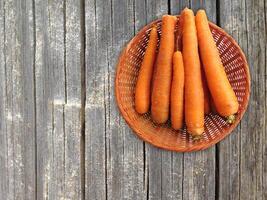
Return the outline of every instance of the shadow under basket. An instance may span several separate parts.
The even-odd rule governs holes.
[[[139,71],[148,42],[149,37],[149,33],[153,25],[157,25],[159,36],[161,33],[161,20],[157,20],[147,25],[129,42],[121,54],[118,62],[115,83],[115,88],[117,103],[122,115],[128,124],[141,139],[157,147],[173,151],[184,152],[196,151],[205,149],[215,144],[230,134],[240,121],[248,105],[250,89],[250,78],[248,65],[245,56],[240,48],[230,35],[214,24],[210,23],[210,28],[220,54],[227,76],[238,99],[239,105],[239,109],[234,123],[230,125],[227,123],[225,118],[213,113],[205,116],[205,131],[203,135],[203,139],[198,141],[193,141],[191,135],[187,132],[185,127],[182,131],[177,131],[171,128],[170,121],[162,125],[157,125],[152,121],[150,113],[141,115],[136,112],[134,103],[135,87]],[[179,24],[177,22],[176,32],[180,29]]]

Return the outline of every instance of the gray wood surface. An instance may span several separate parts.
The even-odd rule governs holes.
[[[8,162],[7,151],[8,151],[7,140],[6,119],[7,113],[5,109],[6,107],[7,96],[6,95],[5,63],[5,55],[4,51],[5,43],[5,30],[4,26],[5,22],[4,13],[4,4],[1,0],[0,5],[0,16],[2,16],[0,19],[0,50],[1,48],[0,55],[0,107],[0,144],[1,148],[0,155],[0,174],[1,178],[0,185],[0,190],[1,198],[7,198],[8,188],[8,165],[7,167]]]
[[[216,198],[215,190],[216,183],[215,170],[215,165],[216,161],[215,152],[216,150],[214,146],[204,151],[193,153],[186,153],[184,156],[184,168],[183,199],[189,200],[194,199],[209,199],[211,200]],[[195,12],[199,9],[205,9],[210,20],[216,22],[216,1],[202,1],[190,0],[190,6]]]
[[[0,200],[27,199],[73,200],[130,199],[185,199],[223,199],[267,199],[267,161],[266,94],[267,88],[266,79],[267,59],[266,14],[267,4],[265,0],[250,1],[234,0],[181,0],[158,1],[148,0],[73,0],[0,0],[0,181]],[[186,5],[195,11],[201,8],[205,9],[210,20],[218,24],[234,37],[246,54],[250,68],[252,83],[250,104],[248,110],[240,124],[231,135],[218,144],[204,151],[193,153],[176,153],[162,150],[145,143],[135,136],[120,114],[115,101],[114,86],[115,73],[118,56],[125,45],[143,26],[167,13],[178,14]]]
[[[65,134],[64,127],[65,81],[65,60],[64,39],[65,35],[64,28],[64,2],[44,0],[35,1],[36,52],[35,57],[36,105],[36,130],[37,176],[36,191],[37,199],[57,199],[64,198],[65,194],[65,175],[64,171],[65,163]]]
[[[183,154],[179,154],[167,151],[163,151],[148,144],[147,143],[145,147],[146,155],[146,168],[148,176],[147,180],[148,184],[148,199],[182,199],[183,195]],[[164,14],[169,13],[177,14],[179,12],[174,12],[168,5],[168,1],[147,1],[147,21],[149,22],[159,18]],[[172,7],[178,7],[179,9],[179,4]]]
[[[225,140],[219,144],[219,193],[218,198],[223,199],[266,199],[267,195],[266,188],[267,188],[266,153],[266,93],[266,9],[266,1],[262,0],[256,1],[234,1],[221,2],[220,7],[220,25],[232,35],[240,45],[247,57],[250,68],[251,78],[252,82],[251,87],[250,103],[247,111],[238,129]]]
[[[0,5],[1,13],[1,63],[1,120],[1,163],[0,162],[1,170],[1,191],[0,195],[1,199],[26,199],[35,198],[36,185],[35,154],[35,114],[34,85],[34,25],[32,5],[32,0],[26,0],[24,1],[1,1]]]
[[[99,1],[89,0],[85,2],[85,10],[88,10],[85,14],[86,40],[86,52],[85,56],[86,72],[86,93],[85,126],[86,134],[85,141],[86,145],[85,152],[85,163],[86,167],[85,172],[85,197],[88,199],[106,199],[107,195],[107,181],[106,176],[107,172],[106,168],[107,164],[107,150],[106,137],[107,117],[106,112],[107,108],[105,103],[108,98],[104,95],[109,94],[108,87],[104,83],[109,81],[108,70],[108,48],[110,45],[110,39],[109,40],[109,44],[103,39],[104,37],[109,38],[111,37],[110,26],[108,26],[109,22],[111,19],[111,13],[110,9],[111,3],[105,5],[104,1]],[[99,31],[103,35],[103,29],[106,28],[106,35],[104,36],[99,35]],[[100,2],[100,6],[96,4]]]
[[[35,67],[36,85],[36,118],[37,174],[37,181],[36,185],[37,191],[37,199],[81,199],[83,186],[82,181],[83,170],[81,165],[82,157],[81,140],[82,136],[81,132],[82,128],[81,107],[82,103],[81,94],[82,53],[81,36],[81,8],[80,1],[41,1],[35,1],[36,41]]]

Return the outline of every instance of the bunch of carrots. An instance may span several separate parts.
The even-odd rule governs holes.
[[[209,26],[208,20],[204,10],[199,10],[195,17],[192,10],[185,8],[182,12],[180,22],[182,32],[175,34],[175,29],[177,21],[177,17],[165,14],[162,18],[162,30],[159,49],[157,54],[157,42],[158,38],[157,27],[152,27],[147,48],[142,63],[137,81],[135,95],[135,107],[137,112],[141,114],[147,113],[151,109],[152,120],[156,123],[161,124],[166,122],[170,116],[173,129],[178,130],[183,127],[184,119],[188,131],[194,139],[200,139],[204,131],[204,115],[215,111],[220,115],[226,118],[228,123],[233,123],[239,106],[236,96],[231,86],[227,77]],[[177,41],[182,41],[175,46],[175,36],[177,36]]]

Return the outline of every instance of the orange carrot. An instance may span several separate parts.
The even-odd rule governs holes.
[[[215,105],[212,97],[210,95],[210,100],[209,98],[210,102],[210,108],[212,113],[217,113]]]
[[[171,84],[172,74],[172,58],[174,51],[174,45],[175,41],[174,32],[177,19],[176,17],[168,15],[164,15],[162,19],[162,35],[161,35],[159,51],[157,58],[156,65],[157,70],[154,78],[154,82],[152,92],[152,108],[151,106],[152,119],[157,123],[164,123],[168,120],[169,114]]]
[[[137,112],[141,114],[143,114],[149,111],[151,96],[151,81],[153,72],[153,68],[156,55],[157,43],[158,36],[156,27],[153,27],[150,32],[150,35],[148,44],[142,63],[137,81],[135,95],[135,107]]]
[[[229,123],[233,123],[233,116],[237,113],[238,109],[238,103],[237,98],[228,80],[215,43],[213,37],[209,28],[208,20],[206,14],[204,10],[198,10],[196,17],[196,23],[200,52],[207,80],[208,85],[218,113],[222,116],[229,118]]]
[[[184,72],[183,59],[182,55],[180,51],[176,51],[173,56],[173,76],[171,90],[171,121],[173,129],[177,130],[182,128],[183,124],[184,100]]]
[[[183,25],[183,34],[182,38],[183,42],[183,57],[185,72],[185,120],[188,132],[196,139],[200,138],[204,130],[204,95],[202,83],[200,62],[198,50],[198,46],[196,29],[194,15],[192,10],[185,8],[182,13]]]
[[[154,66],[152,78],[152,79],[151,87],[153,90],[155,81],[155,76],[157,71],[157,58],[156,60],[154,64]],[[156,59],[158,54],[158,53],[157,51],[156,55]],[[151,99],[152,97],[152,91],[151,93]]]
[[[206,80],[205,73],[203,70],[203,66],[201,64],[201,69],[202,81],[204,96],[204,112],[205,114],[209,114],[211,110],[210,105],[210,95],[207,84]]]

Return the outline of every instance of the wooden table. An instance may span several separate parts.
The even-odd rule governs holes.
[[[27,199],[71,200],[88,199],[92,200],[113,199],[164,199],[202,200],[215,199],[228,200],[267,199],[267,83],[267,23],[266,19],[267,1],[263,0],[186,0],[64,0],[0,0],[0,157],[0,200]],[[251,74],[251,93],[249,107],[241,123],[230,136],[215,146],[207,150],[195,153],[174,153],[158,149],[138,139],[129,128],[118,111],[114,95],[114,79],[117,59],[123,47],[144,25],[166,13],[178,14],[186,6],[195,9],[205,8],[210,20],[217,23],[235,38],[247,56]]]

